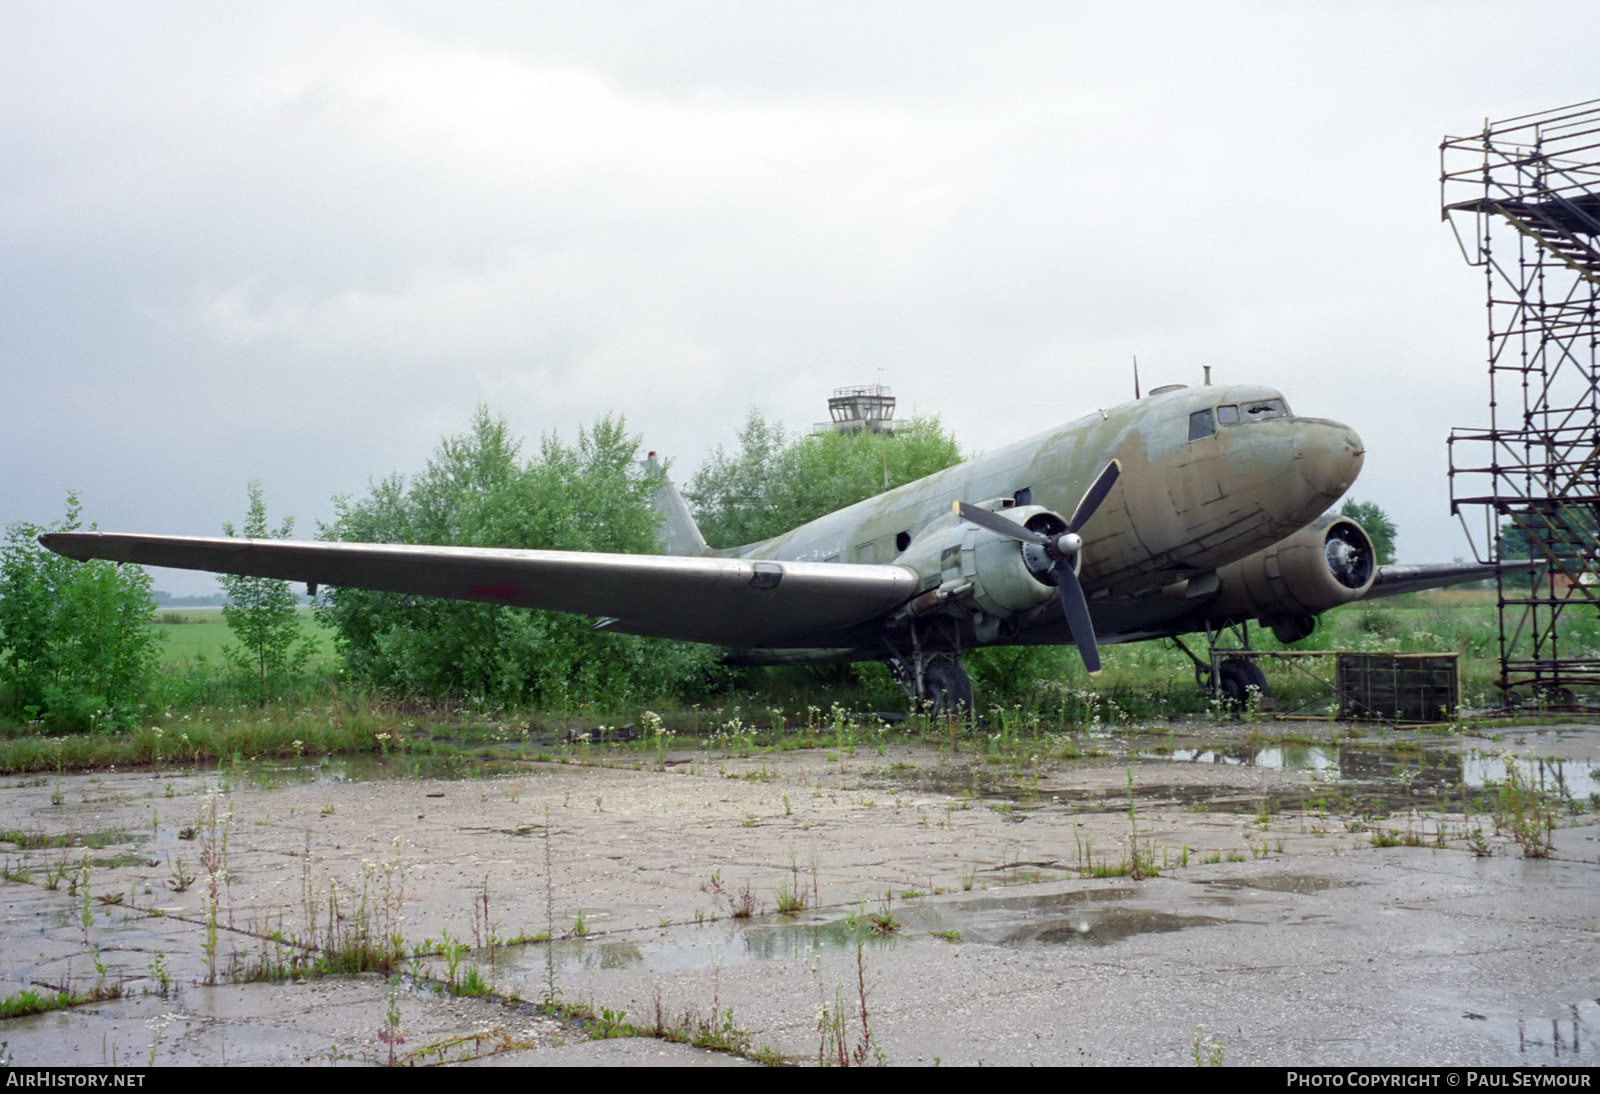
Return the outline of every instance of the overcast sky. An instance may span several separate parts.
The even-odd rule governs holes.
[[[214,535],[244,514],[247,482],[260,479],[272,519],[291,514],[309,536],[340,494],[364,494],[372,478],[419,469],[442,436],[464,429],[478,403],[506,417],[528,442],[617,412],[685,478],[757,408],[799,430],[822,418],[833,386],[889,383],[906,413],[939,414],[969,452],[986,450],[1131,396],[1135,353],[1146,389],[1159,382],[1250,381],[1280,386],[1296,410],[1355,425],[1369,450],[1354,496],[1379,502],[1398,521],[1402,559],[1440,562],[1469,552],[1448,508],[1445,436],[1487,420],[1483,281],[1439,219],[1438,142],[1498,119],[1600,96],[1591,2],[1532,2],[942,3],[88,3],[0,1],[0,524],[59,520],[70,487],[102,529]],[[177,592],[209,591],[210,578],[158,572],[157,584]]]

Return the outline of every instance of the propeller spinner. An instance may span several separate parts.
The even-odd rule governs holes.
[[[1057,587],[1060,604],[1086,668],[1091,675],[1099,674],[1101,663],[1086,598],[1077,574],[1083,544],[1079,531],[1092,517],[1120,476],[1120,461],[1112,460],[1080,499],[1064,530],[1055,535],[1044,535],[990,511],[959,502],[954,503],[955,512],[963,519],[1003,537],[1040,548],[1050,563],[1050,573]]]

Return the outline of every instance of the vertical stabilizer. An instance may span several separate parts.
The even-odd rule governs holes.
[[[658,463],[655,453],[650,452],[646,461],[647,467],[659,476],[659,485],[653,500],[655,508],[661,519],[657,535],[659,545],[664,553],[672,555],[695,556],[706,554],[709,548],[685,502],[663,467]]]

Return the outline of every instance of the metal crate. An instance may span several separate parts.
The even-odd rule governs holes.
[[[1459,708],[1459,655],[1454,653],[1364,653],[1342,652],[1337,655],[1337,695],[1340,719],[1427,723],[1449,721]]]

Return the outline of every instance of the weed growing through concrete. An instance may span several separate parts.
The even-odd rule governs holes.
[[[1205,1032],[1206,1028],[1203,1024],[1197,1026],[1193,1038],[1193,1061],[1195,1067],[1219,1067],[1223,1065],[1224,1055],[1224,1046],[1219,1040]]]
[[[865,930],[860,917],[853,913],[846,918],[846,924],[853,931],[856,955],[857,988],[855,1004],[847,1003],[843,985],[835,985],[831,1001],[824,994],[817,1010],[817,1026],[819,1038],[817,1061],[819,1066],[865,1066],[869,1061],[879,1067],[887,1064],[881,1046],[874,1043],[868,1007],[869,990],[866,984],[864,946]],[[856,1020],[857,1030],[851,1031],[851,1017]],[[814,971],[821,971],[819,962],[813,965]]]
[[[545,949],[546,965],[546,988],[543,1002],[546,1007],[556,1007],[560,994],[555,973],[554,890],[549,811],[547,807],[542,810],[544,818],[542,837],[544,851],[547,924]]]
[[[401,1014],[398,1000],[400,980],[398,974],[390,977],[390,985],[384,1026],[379,1030],[379,1038],[388,1048],[388,1066],[396,1066],[396,1046],[405,1042],[401,1027]]]
[[[172,978],[167,967],[164,953],[158,952],[149,967],[151,978],[157,984],[157,994],[164,998],[169,994],[172,986]]]
[[[149,1048],[147,1063],[147,1067],[154,1067],[160,1043],[168,1027],[181,1016],[173,1013],[166,1013],[147,1022],[147,1027],[152,1030],[153,1036]]]
[[[186,862],[181,856],[173,860],[169,854],[170,874],[167,883],[170,890],[176,893],[186,892],[193,884],[197,877],[189,868]]]
[[[1133,775],[1131,767],[1126,770],[1128,813],[1130,828],[1130,847],[1128,875],[1135,881],[1142,881],[1148,876],[1159,874],[1159,868],[1141,852],[1137,827],[1137,810]]]
[[[490,920],[490,899],[489,878],[486,873],[481,890],[473,904],[473,924],[474,948],[478,950],[487,950],[492,965],[495,959],[495,949],[502,941],[498,933],[500,922]]]
[[[90,891],[90,860],[87,851],[82,860],[77,880],[75,883],[76,893],[80,901],[79,921],[83,932],[84,944],[88,946],[90,930],[93,922],[93,915]]]
[[[804,911],[806,907],[806,897],[803,890],[793,886],[788,882],[780,882],[775,894],[776,910],[781,914],[797,914]]]
[[[1497,830],[1511,835],[1522,849],[1525,858],[1547,858],[1553,848],[1554,809],[1515,756],[1508,751],[1500,756],[1506,772],[1505,780],[1497,787],[1494,818]]]

